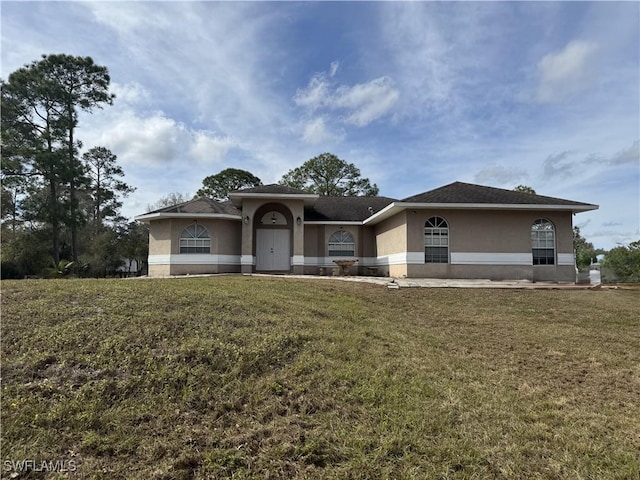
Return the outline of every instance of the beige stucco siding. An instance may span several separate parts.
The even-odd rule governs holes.
[[[226,255],[240,255],[241,251],[242,225],[241,227],[241,221],[227,220],[218,219],[220,220],[214,220],[212,230],[211,232],[217,241],[217,248],[215,253]]]
[[[164,220],[154,221],[150,222],[149,235],[149,255],[163,255],[171,253],[172,238],[171,235],[171,220],[169,219]]]
[[[304,227],[304,257],[317,257],[322,256],[321,244],[324,237],[324,225],[311,224],[306,224]]]
[[[450,252],[475,252],[520,253],[531,251],[531,227],[534,221],[541,218],[550,220],[556,228],[556,239],[557,251],[561,253],[573,253],[573,236],[570,212],[514,211],[440,210],[416,210],[415,214],[408,212],[407,218],[408,242],[408,251],[416,252],[424,250],[424,225],[428,218],[435,216],[443,217],[449,225]]]
[[[573,265],[561,264],[573,255],[572,212],[553,212],[520,210],[488,211],[466,210],[425,210],[408,213],[408,252],[414,252],[414,256],[418,259],[418,252],[424,252],[424,225],[427,219],[433,216],[439,216],[447,221],[449,228],[449,246],[450,262],[446,264],[425,264],[418,262],[408,265],[407,276],[412,277],[443,278],[472,278],[541,280],[569,282],[575,281],[575,269]],[[556,237],[556,264],[549,266],[534,266],[529,263],[523,264],[523,259],[530,259],[531,249],[531,227],[534,221],[541,218],[549,220],[554,224]],[[465,261],[464,258],[472,258],[485,264],[476,264],[472,261]]]
[[[390,255],[407,251],[407,225],[406,220],[407,216],[406,212],[401,212],[396,215],[386,220],[375,226],[374,230],[377,247],[377,256],[383,256]]]
[[[376,245],[377,249],[377,258],[380,263],[379,267],[382,274],[394,277],[400,277],[407,276],[407,263],[403,258],[407,252],[407,212],[403,211],[384,221],[374,227]]]
[[[150,222],[149,276],[160,276],[207,273],[240,272],[239,260],[240,256],[241,227],[239,221],[223,219],[198,219],[197,223],[208,230],[210,238],[210,254],[180,254],[180,237],[184,229],[193,224],[195,219],[186,217],[178,219],[163,219]]]

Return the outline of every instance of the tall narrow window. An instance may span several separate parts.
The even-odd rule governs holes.
[[[179,242],[180,253],[185,254],[210,253],[210,238],[208,230],[204,227],[194,223],[183,230],[180,237]]]
[[[352,234],[346,231],[342,230],[334,233],[330,236],[328,245],[329,249],[329,256],[348,256],[352,257],[355,256],[355,243]]]
[[[425,263],[449,263],[449,230],[447,222],[442,217],[431,217],[426,221],[424,233],[425,249]]]
[[[533,223],[531,231],[532,250],[533,260],[533,265],[555,265],[555,230],[553,224],[547,220],[543,219],[538,219]]]

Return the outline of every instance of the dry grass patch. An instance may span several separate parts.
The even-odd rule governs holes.
[[[640,326],[638,320],[638,290],[548,291],[422,289],[388,290],[380,286],[282,278],[222,277],[143,281],[98,281],[86,280],[2,282],[2,477],[17,473],[6,466],[22,459],[73,461],[77,468],[61,475],[71,478],[336,478],[523,478],[627,479],[640,477]],[[56,474],[21,472],[22,478],[57,478]]]

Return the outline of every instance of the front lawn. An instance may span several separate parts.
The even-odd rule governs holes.
[[[381,286],[346,282],[234,276],[156,280],[38,280],[2,282],[2,478],[155,479],[207,478],[416,479],[623,479],[640,478],[640,331],[638,290],[567,291],[452,289],[387,289]]]

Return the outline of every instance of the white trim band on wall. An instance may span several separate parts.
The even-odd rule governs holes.
[[[376,265],[399,265],[412,264],[416,265],[425,263],[425,252],[402,252],[384,256],[378,256],[376,260]]]
[[[172,254],[168,255],[149,255],[148,260],[148,265],[241,265],[241,259],[239,255],[226,255],[216,254],[212,255],[206,254]]]
[[[255,265],[255,257],[252,255],[242,255],[240,258],[240,264],[243,265],[251,265],[251,266]]]
[[[575,266],[575,258],[573,253],[558,253],[557,256],[557,264],[560,266]]]
[[[482,252],[451,252],[451,265],[524,265],[531,266],[533,263],[532,253],[502,253],[492,252],[488,253]]]

